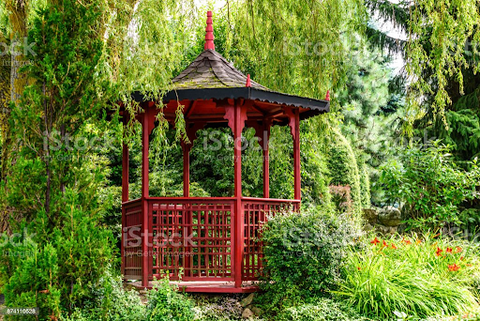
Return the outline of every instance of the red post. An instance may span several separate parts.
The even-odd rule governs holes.
[[[263,149],[263,190],[264,198],[269,198],[269,148],[270,128],[270,124],[264,121],[264,124],[263,129],[264,127],[263,136],[263,145],[262,143]]]
[[[148,230],[149,223],[148,206],[147,199],[149,195],[149,132],[150,114],[147,105],[145,111],[142,117],[142,189],[141,187],[142,195],[142,205],[143,225],[142,248],[142,286],[147,287],[149,282],[148,277],[149,273],[148,246],[148,236],[149,228]]]
[[[292,130],[293,134],[294,146],[294,198],[297,200],[301,200],[301,182],[300,159],[300,147],[299,114],[299,110],[298,108],[294,110],[294,125]]]
[[[190,145],[189,145],[184,142],[182,142],[183,160],[183,196],[185,197],[189,197],[190,185]]]
[[[184,274],[188,278],[191,274],[191,261],[192,257],[190,254],[191,248],[186,240],[188,237],[192,235],[192,214],[190,204],[184,204],[184,216],[185,224],[187,224],[187,228],[181,233],[188,235],[183,235],[185,243],[185,255],[183,256]],[[187,144],[182,141],[183,161],[183,191],[184,197],[189,197],[190,187],[190,150],[192,145]],[[193,145],[193,139],[192,142]]]
[[[123,142],[122,171],[122,202],[127,202],[129,198],[129,154],[128,145]],[[123,230],[126,224],[125,217],[125,213],[122,205],[122,223],[121,246],[121,271],[122,275],[125,275],[125,247],[124,232]],[[126,110],[123,118],[124,132],[128,122],[128,115]]]
[[[237,288],[241,287],[242,283],[243,255],[243,221],[242,194],[242,171],[241,148],[242,143],[241,140],[244,124],[242,124],[242,106],[235,101],[234,112],[235,118],[234,133],[234,187],[236,203],[235,204],[234,241],[234,261],[233,272],[235,283],[235,287]]]

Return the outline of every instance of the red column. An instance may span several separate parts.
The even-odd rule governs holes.
[[[294,111],[294,125],[292,129],[293,134],[294,146],[294,197],[297,201],[301,199],[301,183],[300,160],[300,143],[299,120],[299,110],[297,107]]]
[[[122,171],[122,203],[128,201],[129,197],[129,154],[128,145],[123,142]],[[121,247],[121,271],[122,275],[125,275],[125,249],[124,230],[126,222],[125,221],[125,213],[122,205],[122,224]],[[128,122],[128,115],[126,110],[123,118],[124,132]]]
[[[264,121],[263,132],[263,145],[262,143],[263,151],[263,190],[264,198],[269,198],[269,148],[270,128],[270,124]]]
[[[186,203],[188,204],[184,204],[184,210],[183,214],[184,222],[187,226],[182,232],[184,242],[184,246],[185,252],[183,258],[184,274],[187,278],[191,275],[190,270],[192,265],[191,261],[193,257],[190,255],[191,249],[188,242],[186,241],[191,234],[192,236],[192,214],[190,204]],[[190,154],[191,144],[187,144],[182,141],[183,161],[183,197],[189,197],[190,185]]]
[[[241,287],[242,283],[243,252],[243,222],[242,193],[242,172],[241,149],[241,140],[244,124],[242,124],[242,117],[241,112],[242,106],[235,101],[234,112],[234,117],[235,121],[234,126],[234,172],[235,200],[236,198],[235,207],[235,213],[234,235],[235,239],[234,244],[234,269],[233,271],[235,283],[235,287]]]
[[[149,265],[148,254],[148,234],[149,230],[148,228],[149,224],[148,205],[146,198],[148,198],[149,194],[149,125],[150,121],[149,120],[150,114],[147,107],[145,107],[145,111],[142,117],[142,185],[141,189],[142,193],[142,206],[143,224],[142,247],[142,286],[144,287],[148,286]]]
[[[182,142],[183,160],[183,196],[185,197],[189,197],[190,185],[190,149],[191,145],[185,144],[187,143]]]

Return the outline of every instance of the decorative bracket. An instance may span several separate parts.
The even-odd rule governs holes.
[[[248,118],[247,115],[247,108],[240,104],[235,104],[237,105],[229,105],[224,107],[225,109],[225,114],[224,119],[228,120],[228,125],[234,134],[235,132],[235,108],[240,108],[240,123],[241,129],[240,127],[239,132],[242,132],[244,127],[245,127],[245,123]]]
[[[294,112],[291,107],[286,107],[284,110],[285,115],[288,116],[289,120],[289,125],[292,137],[295,141],[296,137],[296,123],[295,119],[297,115],[295,114],[299,111],[298,110],[297,108]]]

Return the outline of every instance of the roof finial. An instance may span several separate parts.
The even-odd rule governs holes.
[[[325,99],[326,101],[330,101],[330,90],[327,90],[326,96]]]
[[[206,30],[205,41],[204,50],[215,50],[214,39],[213,28],[212,11],[208,11],[207,14],[207,19],[206,24],[207,22]]]
[[[250,74],[247,74],[246,87],[251,87],[251,81]]]

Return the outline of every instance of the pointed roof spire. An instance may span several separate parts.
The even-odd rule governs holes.
[[[207,13],[207,17],[206,24],[207,22],[206,30],[205,41],[204,50],[215,50],[214,39],[213,28],[212,11],[208,11]]]
[[[330,90],[327,90],[326,96],[325,99],[326,101],[330,101],[331,97],[330,99]]]
[[[246,87],[251,87],[251,81],[250,74],[247,74]]]

